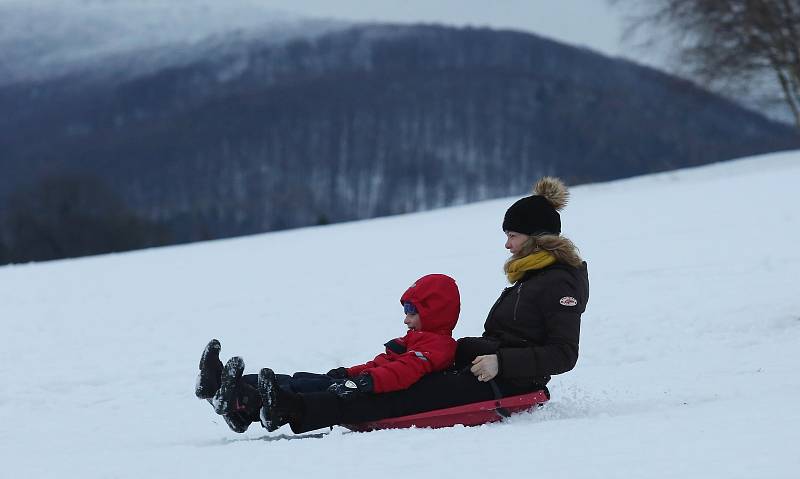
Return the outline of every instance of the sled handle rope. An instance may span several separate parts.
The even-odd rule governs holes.
[[[506,408],[501,406],[500,400],[503,396],[499,388],[494,379],[488,381],[495,397],[495,403],[496,407],[495,412],[502,418],[506,418],[510,417],[511,413]]]

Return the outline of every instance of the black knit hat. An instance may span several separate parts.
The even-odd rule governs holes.
[[[506,211],[502,227],[504,231],[513,231],[531,236],[545,234],[559,235],[561,231],[561,224],[559,210],[565,206],[569,196],[566,186],[558,178],[544,177],[534,187],[532,196],[525,197],[517,201]]]
[[[511,206],[506,212],[502,227],[504,231],[513,231],[529,235],[550,234],[559,235],[561,231],[560,215],[550,203],[542,196],[535,195],[520,199]]]

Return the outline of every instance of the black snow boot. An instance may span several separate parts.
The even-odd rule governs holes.
[[[211,401],[211,405],[218,414],[228,414],[244,408],[239,400],[241,386],[243,386],[242,377],[244,370],[244,360],[238,356],[234,356],[228,360],[222,372],[219,388]]]
[[[259,411],[262,403],[260,394],[255,388],[242,381],[242,374],[244,370],[244,361],[240,356],[229,359],[223,370],[219,388],[211,401],[216,412],[222,415],[230,428],[239,433],[245,432],[251,423],[259,420]]]
[[[240,433],[244,433],[249,427],[252,422],[249,417],[241,413],[233,412],[235,413],[226,414],[222,416],[229,428],[235,432]]]
[[[242,433],[246,431],[251,423],[259,421],[259,413],[262,402],[258,391],[247,383],[239,382],[236,402],[237,406],[234,411],[222,415],[228,426],[234,431],[238,433]]]
[[[268,368],[264,368],[259,372],[258,383],[258,391],[261,397],[262,404],[259,415],[262,426],[270,432],[274,431],[286,424],[297,419],[301,412],[301,400],[296,394],[285,390],[280,387],[276,380],[274,372]]]
[[[223,365],[219,358],[221,347],[220,342],[216,339],[212,339],[207,345],[202,353],[199,365],[199,373],[197,377],[195,392],[196,396],[201,399],[209,399],[213,398],[220,386]]]

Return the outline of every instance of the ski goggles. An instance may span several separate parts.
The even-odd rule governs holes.
[[[404,310],[405,314],[418,314],[418,312],[415,306],[410,302],[404,302],[403,305]]]

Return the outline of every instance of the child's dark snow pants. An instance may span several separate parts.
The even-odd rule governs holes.
[[[276,374],[275,377],[280,387],[290,392],[299,393],[324,392],[332,383],[335,380],[326,375],[306,372],[296,372],[291,376],[283,374]],[[250,374],[242,376],[242,380],[246,383],[257,389],[258,387],[258,375],[254,374]]]

